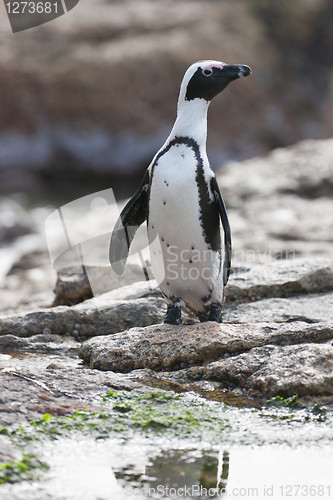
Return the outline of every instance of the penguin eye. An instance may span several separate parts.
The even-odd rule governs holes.
[[[212,75],[213,71],[211,68],[207,68],[202,71],[203,75],[208,77]]]

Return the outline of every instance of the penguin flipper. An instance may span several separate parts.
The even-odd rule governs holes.
[[[231,254],[232,250],[231,237],[231,231],[226,209],[217,181],[215,175],[211,181],[211,187],[215,200],[217,204],[224,232],[224,257],[223,278],[223,282],[224,286],[227,284],[230,273],[231,265]]]
[[[124,271],[129,251],[130,245],[138,228],[147,218],[148,213],[149,191],[149,172],[147,170],[141,184],[133,196],[128,202],[122,211],[116,223],[112,232],[109,250],[109,257],[112,269],[120,276]]]

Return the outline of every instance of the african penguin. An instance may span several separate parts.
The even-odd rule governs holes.
[[[169,136],[150,164],[138,189],[121,213],[112,233],[110,245],[110,262],[116,273],[122,274],[135,231],[146,220],[153,273],[168,304],[164,323],[181,325],[181,306],[185,306],[198,316],[200,321],[212,321],[221,322],[221,316],[224,288],[229,278],[231,259],[231,233],[225,206],[214,174],[210,167],[206,152],[207,124],[207,110],[212,99],[232,81],[251,74],[251,69],[245,65],[229,65],[218,61],[206,60],[193,63],[184,75],[179,94],[176,120]],[[222,251],[221,228],[224,233],[224,248]]]

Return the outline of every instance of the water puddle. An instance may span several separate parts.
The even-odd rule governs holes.
[[[333,454],[332,447],[301,447],[293,449],[287,446],[229,446],[222,443],[213,446],[209,445],[169,440],[152,440],[142,437],[134,438],[128,442],[120,439],[95,440],[90,438],[78,439],[63,439],[49,443],[43,450],[43,458],[47,459],[51,469],[39,483],[29,483],[1,486],[0,498],[4,500],[27,500],[31,499],[46,500],[123,500],[131,498],[135,500],[156,499],[164,498],[168,500],[187,499],[269,498],[277,499],[294,498],[330,498],[333,494],[332,472]]]

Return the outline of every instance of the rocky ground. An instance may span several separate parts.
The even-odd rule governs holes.
[[[121,282],[117,281],[106,267],[91,266],[86,270],[71,267],[55,272],[50,263],[43,235],[43,223],[50,209],[34,209],[27,214],[19,203],[3,198],[1,202],[9,217],[3,218],[0,233],[2,240],[2,277],[0,329],[0,427],[11,429],[47,414],[58,418],[76,411],[98,411],[101,397],[111,391],[134,390],[134,395],[157,389],[187,394],[195,393],[209,400],[222,401],[238,407],[259,407],[271,397],[292,398],[297,394],[301,405],[333,407],[333,266],[332,249],[333,227],[333,140],[305,142],[241,164],[231,164],[219,173],[219,181],[229,211],[234,243],[233,268],[227,288],[222,324],[209,323],[175,326],[161,324],[166,307],[154,281],[143,282],[141,269],[135,262],[130,264]],[[6,436],[2,436],[0,461],[16,460],[17,451]],[[99,282],[101,294],[93,296],[88,277]]]

